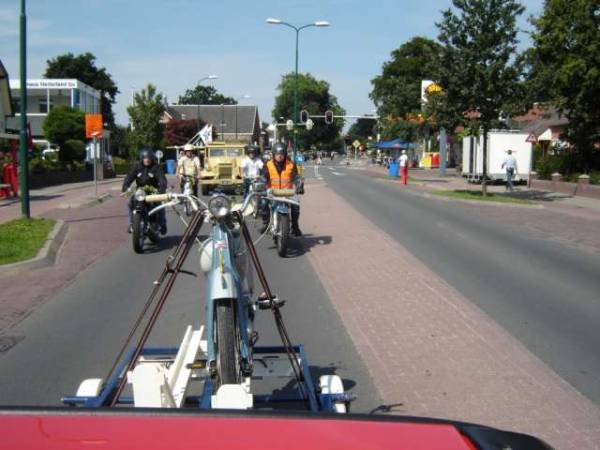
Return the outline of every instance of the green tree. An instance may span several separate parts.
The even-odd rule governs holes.
[[[324,115],[325,111],[330,110],[336,115],[344,115],[345,111],[338,103],[337,98],[330,93],[330,84],[323,80],[318,80],[310,74],[298,74],[298,100],[299,110],[307,110],[310,115]],[[339,143],[338,139],[344,124],[343,119],[334,119],[334,124],[326,125],[323,119],[314,119],[314,127],[311,131],[300,126],[296,128],[299,149],[307,149],[314,145],[326,149],[334,149]],[[279,122],[281,116],[284,120],[293,119],[294,115],[294,89],[295,77],[294,73],[284,74],[278,88],[278,93],[272,115]],[[285,140],[292,140],[291,132],[280,128]]]
[[[127,126],[115,125],[111,130],[110,140],[111,146],[112,154],[117,155],[123,157],[127,157],[129,150],[131,129]]]
[[[516,104],[516,100],[523,95],[520,79],[522,68],[515,56],[517,43],[517,18],[524,12],[524,7],[516,0],[452,0],[454,8],[443,11],[443,20],[437,24],[440,32],[439,39],[444,45],[440,70],[439,79],[445,94],[444,105],[449,116],[463,116],[471,129],[480,130],[486,137],[488,132],[498,121],[500,114],[512,105]],[[483,152],[483,174],[482,193],[487,194],[486,180],[487,172],[487,139],[484,139]]]
[[[600,138],[600,52],[600,3],[596,0],[546,0],[541,16],[533,20],[535,31],[532,35],[534,46],[528,53],[528,86],[537,101],[547,101],[555,105],[569,120],[566,135],[567,140],[573,145],[575,153],[572,170],[588,170],[600,167],[600,155],[595,145]]]
[[[57,56],[53,59],[47,60],[47,66],[44,76],[48,78],[75,78],[101,92],[101,111],[104,122],[109,124],[111,128],[114,124],[114,114],[112,110],[112,106],[115,102],[115,98],[119,91],[111,76],[104,67],[100,68],[96,67],[96,58],[90,51],[83,54],[77,55],[70,53]]]
[[[365,141],[364,140],[371,136],[375,136],[377,133],[376,129],[377,125],[376,119],[371,119],[361,118],[356,121],[349,129],[346,135],[353,141],[356,139]]]
[[[220,93],[212,86],[206,86],[198,84],[194,89],[187,89],[184,95],[179,97],[178,104],[209,105],[218,105],[222,104],[229,105],[233,105],[237,104],[234,98],[226,96]]]
[[[438,43],[425,37],[415,37],[391,52],[391,59],[383,64],[382,73],[371,81],[373,88],[369,96],[375,103],[383,126],[382,133],[387,138],[400,137],[405,140],[415,140],[423,130],[422,125],[416,121],[408,120],[408,116],[415,115],[421,111],[421,81],[427,79],[438,79],[442,46]]]
[[[44,134],[49,141],[60,146],[59,157],[60,161],[65,162],[84,159],[85,155],[78,154],[74,145],[66,145],[67,141],[85,141],[85,116],[83,112],[67,106],[58,106],[51,109],[44,121],[43,126]]]
[[[130,156],[136,156],[140,148],[147,147],[154,149],[161,147],[163,138],[163,126],[159,122],[165,109],[165,98],[162,93],[158,92],[154,85],[149,84],[139,92],[135,93],[133,103],[127,109],[132,124],[131,139]]]

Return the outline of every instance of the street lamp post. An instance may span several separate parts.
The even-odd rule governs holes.
[[[198,81],[198,86],[200,86],[203,81],[208,80],[214,80],[218,78],[218,76],[216,75],[210,75],[203,78]],[[200,124],[200,101],[198,98],[197,113],[197,118],[198,130],[200,130],[201,129]]]
[[[27,138],[27,94],[26,57],[27,53],[26,40],[26,0],[21,0],[20,31],[20,127],[20,131],[19,135],[20,139],[19,151],[20,169],[20,187],[21,207],[22,217],[29,219],[30,217],[29,189],[28,184],[28,161]]]
[[[293,148],[293,160],[295,161],[297,146],[297,132],[296,125],[298,122],[298,70],[299,48],[299,34],[302,29],[313,27],[325,27],[329,26],[329,21],[317,21],[313,23],[307,24],[299,27],[275,18],[267,18],[266,23],[274,25],[283,25],[293,29],[296,33],[295,50],[295,67],[294,90],[294,111]]]
[[[244,95],[239,97],[235,99],[235,136],[236,142],[238,139],[238,102],[243,99],[247,99],[251,98],[251,96],[246,94]]]

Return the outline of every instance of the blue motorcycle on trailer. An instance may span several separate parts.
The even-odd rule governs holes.
[[[76,396],[63,398],[65,404],[93,407],[125,405],[176,408],[193,405],[205,409],[246,409],[262,406],[270,407],[277,402],[291,405],[296,402],[313,411],[345,412],[352,397],[345,392],[340,376],[334,375],[321,375],[317,383],[313,383],[303,345],[292,345],[279,309],[285,304],[272,293],[244,218],[253,214],[260,196],[251,193],[242,204],[233,204],[228,195],[216,194],[206,203],[190,194],[170,193],[146,196],[145,203],[164,202],[149,212],[151,216],[164,208],[182,206],[188,201],[194,212],[179,245],[167,260],[166,267],[154,284],[154,288],[134,327],[118,355],[106,378],[89,379],[81,383]],[[200,268],[206,278],[206,325],[195,331],[189,325],[180,344],[177,348],[146,348],[146,343],[179,273],[186,273],[183,265],[191,249],[198,240],[200,229],[205,222],[211,226],[210,236],[200,244]],[[254,329],[254,316],[258,310],[271,311],[283,346],[256,347],[258,335]],[[254,383],[268,378],[285,379],[291,389],[258,395],[253,390]],[[264,292],[258,296],[254,295],[254,271],[258,277]],[[134,348],[127,352],[134,336],[140,336]],[[132,385],[131,394],[123,395],[127,383]],[[141,324],[145,324],[140,334]]]

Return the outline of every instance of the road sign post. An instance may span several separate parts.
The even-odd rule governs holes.
[[[103,126],[103,119],[101,114],[86,114],[85,119],[86,137],[93,139],[92,146],[93,168],[94,176],[95,196],[98,197],[98,167],[97,163],[99,151],[98,150],[98,137],[102,138]]]

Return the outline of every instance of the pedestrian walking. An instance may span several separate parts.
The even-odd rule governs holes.
[[[400,156],[399,160],[400,170],[401,180],[401,184],[407,185],[408,175],[408,157],[406,153],[406,150],[402,150],[401,156]]]
[[[513,192],[514,190],[513,182],[513,178],[517,173],[517,163],[516,159],[512,154],[512,150],[508,149],[507,152],[507,156],[504,160],[502,164],[502,168],[506,169],[506,190]]]

